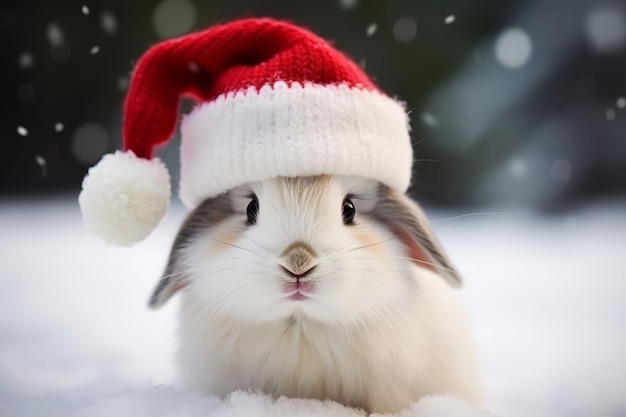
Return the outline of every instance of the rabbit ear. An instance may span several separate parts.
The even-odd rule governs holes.
[[[452,265],[437,239],[423,210],[407,196],[399,194],[382,184],[379,189],[379,199],[374,211],[374,216],[387,225],[406,247],[408,257],[420,266],[433,270],[441,276],[453,287],[460,287],[463,283],[458,273]]]
[[[149,301],[149,307],[155,309],[160,307],[166,303],[176,292],[185,287],[188,283],[188,278],[186,275],[185,269],[180,263],[182,251],[197,234],[206,231],[232,214],[232,206],[231,199],[228,192],[217,197],[208,199],[199,205],[187,218],[180,229],[177,235],[172,248],[166,268],[153,293]]]

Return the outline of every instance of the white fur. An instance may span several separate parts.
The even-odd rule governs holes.
[[[374,183],[347,177],[333,177],[325,189],[308,190],[297,196],[285,191],[278,180],[263,181],[235,193],[234,202],[237,213],[207,233],[201,233],[183,249],[179,267],[188,277],[180,313],[180,353],[181,377],[186,385],[206,393],[224,396],[235,390],[259,389],[270,394],[335,400],[345,404],[380,412],[395,412],[407,407],[422,397],[435,394],[456,394],[472,404],[480,406],[482,394],[468,322],[455,290],[435,273],[415,265],[406,259],[403,247],[387,229],[367,216],[374,203]],[[317,266],[310,276],[316,287],[310,299],[296,301],[286,298],[281,286],[285,279],[278,266],[279,254],[291,243],[298,240],[306,242],[317,252]],[[260,205],[258,221],[254,226],[245,226],[246,195],[251,191],[257,195]],[[353,194],[357,213],[354,226],[342,224],[341,206],[346,194]]]
[[[118,151],[114,154],[105,154],[98,164],[91,168],[83,181],[79,201],[85,225],[110,244],[124,246],[131,245],[146,238],[158,224],[166,212],[169,204],[170,194],[170,181],[168,171],[159,158],[148,160],[136,157],[132,151],[123,152]]]

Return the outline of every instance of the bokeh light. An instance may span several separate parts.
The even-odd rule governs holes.
[[[109,35],[113,35],[117,33],[118,27],[117,21],[113,13],[108,10],[104,10],[100,16],[100,24],[104,32]]]
[[[402,16],[396,20],[393,26],[393,35],[395,40],[400,43],[408,43],[412,41],[415,37],[417,32],[417,24],[414,18],[410,16]]]
[[[153,24],[155,31],[159,37],[164,39],[179,36],[190,31],[194,26],[196,19],[196,8],[193,3],[187,0],[164,0],[155,8],[153,16]]]
[[[592,48],[598,52],[605,53],[609,53],[616,52],[622,49],[626,43],[626,19],[622,10],[617,8],[600,8],[592,11],[588,16],[586,22],[586,33]]]
[[[72,137],[72,152],[77,161],[84,164],[89,165],[99,160],[101,156],[105,153],[109,145],[109,136],[107,130],[102,126],[96,123],[85,123],[76,130]]]
[[[518,68],[523,66],[527,63],[531,56],[532,48],[532,44],[530,38],[526,32],[518,28],[511,28],[500,34],[496,41],[495,48],[495,55],[499,63],[504,66],[510,68]]]

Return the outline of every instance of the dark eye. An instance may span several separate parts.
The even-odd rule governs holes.
[[[343,202],[342,213],[343,219],[343,223],[347,225],[352,224],[354,219],[355,213],[355,209],[354,205],[351,200],[346,198]]]
[[[247,218],[247,223],[250,225],[254,225],[256,222],[259,210],[259,203],[257,198],[255,194],[251,196],[252,199],[248,205],[246,210]]]

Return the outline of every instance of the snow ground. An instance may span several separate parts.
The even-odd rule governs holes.
[[[0,416],[232,416],[255,415],[292,416],[316,415],[357,416],[364,415],[335,404],[301,400],[281,400],[275,403],[260,395],[236,394],[225,402],[175,390],[173,358],[176,302],[156,312],[146,309],[147,299],[163,267],[174,234],[185,213],[176,205],[150,239],[130,249],[109,248],[83,229],[75,197],[52,200],[0,200]],[[626,416],[626,201],[588,206],[567,214],[546,218],[524,212],[445,219],[463,213],[431,212],[431,218],[446,248],[467,281],[462,294],[471,313],[482,359],[490,412],[506,417],[579,416]],[[409,415],[484,416],[448,398],[434,398],[418,403]]]

